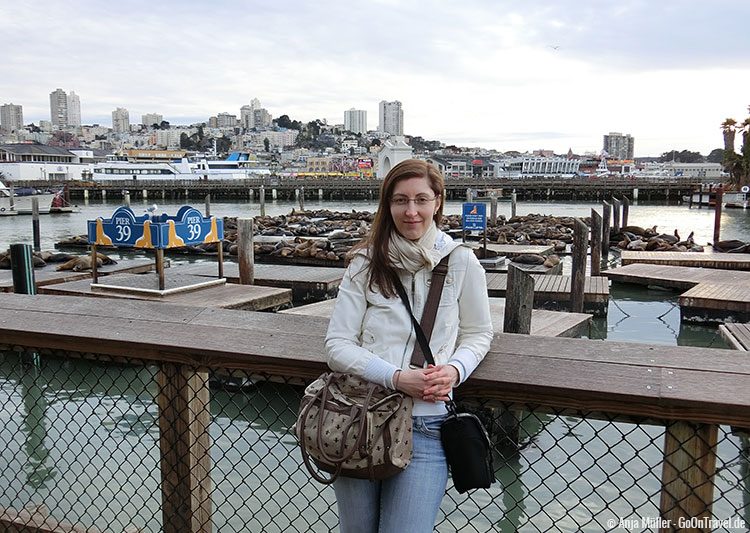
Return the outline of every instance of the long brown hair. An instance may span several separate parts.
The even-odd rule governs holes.
[[[410,159],[401,162],[394,166],[388,173],[381,184],[379,205],[368,236],[356,249],[368,248],[370,260],[369,269],[369,290],[378,290],[385,296],[389,298],[396,296],[396,285],[398,281],[398,276],[395,268],[391,265],[388,253],[391,236],[395,229],[395,224],[391,215],[390,202],[393,191],[397,183],[403,180],[413,178],[426,178],[431,189],[440,200],[438,208],[432,219],[439,225],[442,221],[444,200],[443,200],[445,185],[443,176],[435,166],[424,161],[415,159]]]

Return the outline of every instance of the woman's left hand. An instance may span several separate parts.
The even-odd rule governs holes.
[[[444,401],[449,400],[449,394],[457,383],[459,379],[459,375],[458,370],[452,365],[447,364],[436,366],[430,365],[423,370],[426,377],[426,387],[423,394],[423,400],[431,402]]]

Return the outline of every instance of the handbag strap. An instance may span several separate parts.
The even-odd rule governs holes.
[[[417,336],[417,342],[414,347],[411,359],[411,364],[421,368],[425,361],[432,365],[436,364],[428,340],[431,336],[434,326],[438,307],[448,269],[450,254],[443,258],[433,269],[430,287],[424,309],[421,324],[415,318],[404,287],[400,280],[396,287],[397,291],[409,314]]]

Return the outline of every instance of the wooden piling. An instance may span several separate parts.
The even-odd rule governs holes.
[[[625,196],[623,196],[622,205],[622,221],[621,223],[622,227],[628,226],[629,211],[630,203],[629,199]]]
[[[17,294],[26,294],[33,295],[37,294],[34,269],[33,265],[32,248],[29,244],[10,244],[10,260],[12,273],[13,287],[13,292]]]
[[[250,285],[254,283],[254,253],[253,230],[253,218],[237,218],[237,237],[239,270],[239,283],[245,285]]]
[[[681,520],[686,521],[712,518],[712,503],[714,499],[714,479],[716,468],[716,450],[718,434],[718,426],[714,424],[699,424],[683,421],[669,422],[666,428],[664,444],[664,456],[662,466],[662,485],[660,501],[660,517],[666,524],[677,525]],[[659,531],[665,533],[684,529],[675,527],[661,527]],[[711,531],[711,528],[685,528],[684,531]]]
[[[490,220],[492,225],[495,226],[497,223],[497,215],[498,201],[497,197],[495,193],[491,193],[490,198]]]
[[[304,186],[301,186],[299,192],[299,206],[301,211],[305,211],[305,197],[304,199],[305,194],[305,190]]]
[[[602,259],[602,216],[595,210],[591,208],[591,240],[590,263],[590,268],[591,276],[599,276],[601,273]]]
[[[34,251],[40,251],[41,249],[40,241],[41,236],[40,231],[39,208],[39,202],[37,197],[32,197],[32,221],[33,243]]]
[[[14,199],[15,195],[14,189],[14,185],[11,181],[9,184],[9,195],[10,193],[9,202],[9,206],[11,211],[15,211],[15,203]]]
[[[570,312],[582,313],[584,302],[584,292],[586,268],[586,258],[588,250],[588,228],[583,221],[577,218],[575,221],[573,245],[570,305]]]
[[[515,190],[511,193],[511,218],[517,217],[516,216],[516,214],[517,198]]]
[[[210,193],[205,196],[205,217],[210,217],[211,215],[211,202]]]
[[[602,259],[608,262],[609,254],[610,228],[611,210],[611,206],[608,202],[604,201],[602,203],[603,208],[602,215]]]
[[[719,186],[716,190],[715,199],[715,216],[714,220],[713,243],[715,244],[720,240],[721,226],[721,221],[723,198],[723,187]]]
[[[211,418],[208,372],[173,363],[161,363],[157,378],[159,389],[158,397],[161,463],[162,518],[164,533],[207,533],[212,531],[211,516],[212,509],[211,500],[212,487],[210,473],[211,468],[209,427]]]
[[[164,250],[160,248],[155,249],[156,263],[156,267],[158,278],[158,287],[160,291],[165,290],[165,284],[164,261]]]
[[[131,205],[131,200],[129,191],[125,191],[124,194],[124,205],[128,207],[132,206]]]
[[[531,319],[533,306],[534,292],[534,279],[530,275],[511,263],[508,267],[508,272],[503,331],[506,333],[514,333],[529,334],[531,329]]]
[[[621,217],[621,212],[622,204],[620,200],[614,198],[612,199],[613,209],[613,228],[615,233],[619,233],[621,227],[620,223]]]
[[[266,217],[265,202],[265,186],[261,185],[259,194],[260,204],[260,216],[264,217],[265,215]]]
[[[96,260],[97,256],[97,244],[95,243],[91,245],[91,259],[92,279],[92,283],[98,283],[98,264]]]

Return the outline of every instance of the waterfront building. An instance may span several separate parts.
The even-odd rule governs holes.
[[[23,128],[23,115],[22,106],[10,103],[0,106],[0,131],[7,133],[14,133]]]
[[[149,113],[142,115],[141,122],[142,126],[151,127],[155,124],[159,124],[160,125],[163,120],[163,115],[156,113]]]
[[[640,175],[647,176],[675,177],[694,178],[700,178],[707,182],[720,182],[722,177],[722,165],[719,163],[693,163],[667,162],[665,163],[647,163],[644,167],[643,171]]]
[[[0,145],[0,172],[12,181],[27,180],[42,180],[57,181],[90,179],[91,175],[90,163],[83,161],[92,158],[91,151],[84,150],[74,153],[64,148],[32,144],[11,144],[9,145]]]
[[[377,177],[383,180],[391,168],[402,161],[413,158],[413,148],[406,143],[404,137],[400,136],[393,136],[385,141],[381,149],[378,153],[378,158]]]
[[[54,127],[59,129],[68,126],[68,101],[67,94],[60,87],[50,94],[50,108],[51,122]]]
[[[378,130],[392,135],[401,136],[403,135],[403,114],[402,105],[400,101],[387,102],[382,100],[379,104],[379,123]]]
[[[608,134],[603,136],[603,150],[607,153],[606,157],[623,160],[634,160],[634,138],[630,135],[617,132],[611,132]]]
[[[494,170],[494,177],[503,178],[514,178],[521,179],[525,177],[564,177],[571,178],[579,172],[581,160],[577,159],[570,159],[561,157],[518,156],[520,157],[503,158],[493,164]]]
[[[363,134],[367,132],[367,114],[366,110],[359,110],[352,108],[344,112],[344,130],[357,134]]]
[[[78,127],[82,125],[81,112],[81,105],[79,96],[72,90],[67,96],[67,101],[68,115],[67,126],[72,127]]]
[[[457,178],[470,178],[475,177],[489,178],[494,176],[495,170],[495,164],[487,158],[478,158],[471,156],[450,155],[452,156],[435,156],[427,158],[426,161],[436,166],[446,177]]]
[[[128,109],[117,107],[112,113],[112,128],[115,133],[128,133],[130,129],[129,114]]]

